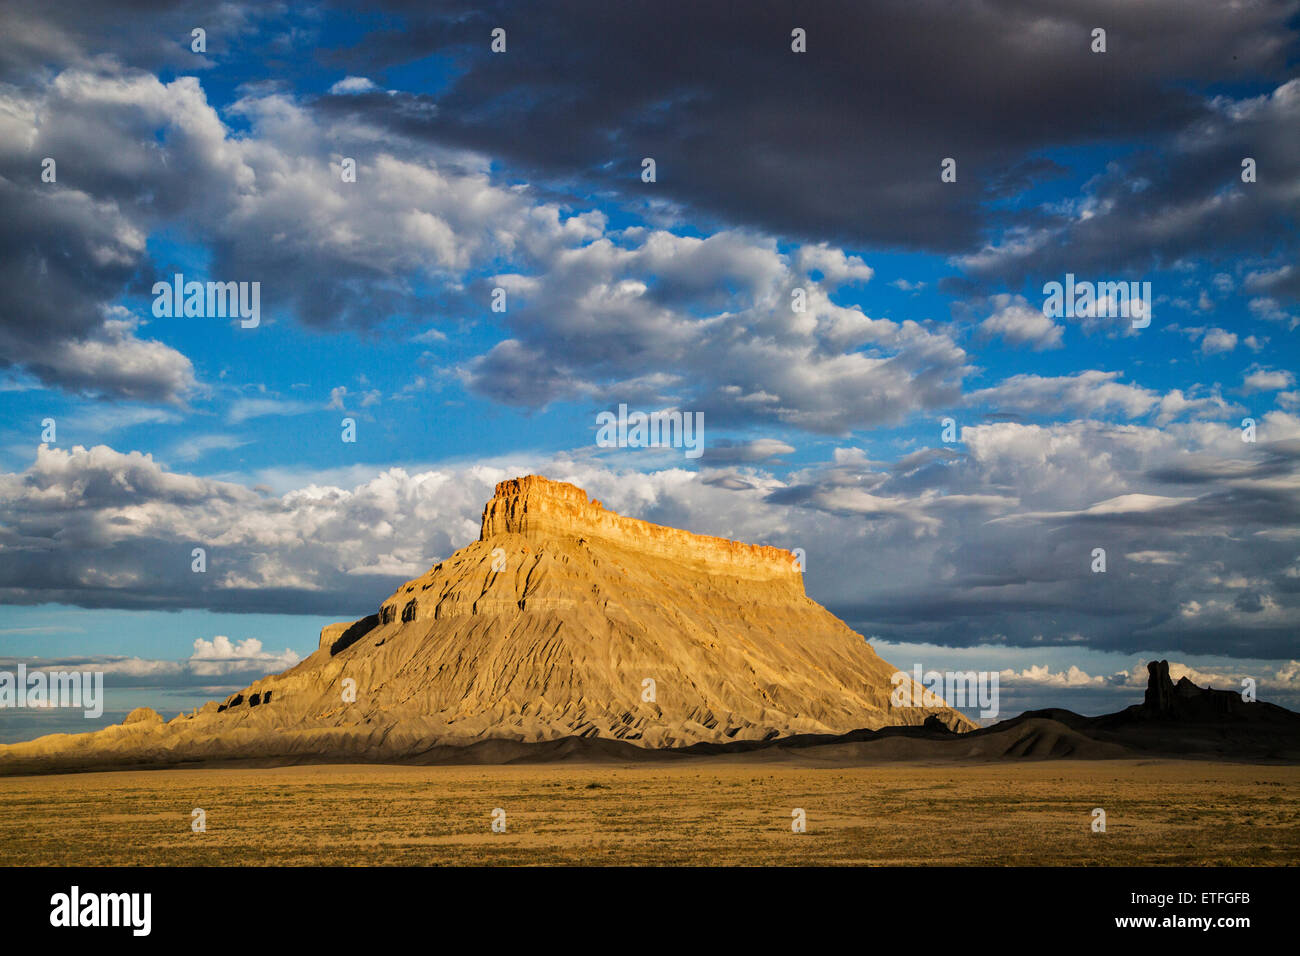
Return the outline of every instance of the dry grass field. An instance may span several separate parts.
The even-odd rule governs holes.
[[[573,765],[423,767],[350,765],[103,773],[0,778],[0,865],[552,865],[990,864],[1001,865],[1293,865],[1300,862],[1300,767],[1159,760],[1010,762],[846,767],[723,758],[649,766]],[[1091,833],[1092,808],[1107,810],[1107,832]],[[191,832],[191,810],[206,810],[207,833]],[[492,810],[506,810],[507,833],[491,833]],[[807,833],[791,832],[792,809],[806,810]]]

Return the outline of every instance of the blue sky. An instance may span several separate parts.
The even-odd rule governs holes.
[[[222,681],[169,667],[164,710],[311,652],[322,623],[366,615],[402,582],[476,537],[478,515],[496,480],[532,471],[575,482],[622,512],[695,530],[808,551],[808,592],[907,666],[980,665],[1007,671],[1025,703],[1099,711],[1134,699],[1129,671],[1155,655],[1227,682],[1254,675],[1275,699],[1295,703],[1300,592],[1300,400],[1297,378],[1300,91],[1296,3],[1254,3],[1230,16],[1213,4],[1153,3],[1145,16],[1093,2],[1065,11],[1000,2],[952,13],[952,30],[927,31],[925,4],[828,4],[806,15],[760,4],[743,21],[706,7],[667,23],[657,7],[574,5],[562,17],[508,5],[378,4],[361,15],[340,6],[173,5],[121,24],[108,6],[7,9],[0,51],[0,216],[6,224],[0,348],[0,658],[69,659],[178,662],[222,636]],[[595,447],[596,413],[619,406],[703,412],[706,454]],[[262,321],[154,317],[151,287],[179,272],[193,280],[261,283]],[[1045,316],[1044,283],[1077,279],[1151,283],[1151,319]],[[791,26],[808,29],[808,53],[789,51]],[[507,28],[507,52],[489,50],[492,27]],[[194,575],[189,553],[201,545],[211,567]],[[1107,549],[1106,574],[1089,570],[1095,547]],[[1106,26],[1108,51],[1090,50],[1095,26]],[[207,29],[207,50],[189,49],[194,25]],[[957,159],[957,182],[940,180],[943,158]],[[506,312],[490,309],[492,288],[508,291]],[[342,158],[356,159],[357,182],[342,181]],[[656,158],[656,182],[640,178],[643,157]],[[57,160],[57,181],[41,181],[44,158]],[[356,442],[340,440],[343,418],[356,421]],[[123,683],[124,703],[152,692]]]

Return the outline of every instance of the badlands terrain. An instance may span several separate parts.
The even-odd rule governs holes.
[[[286,673],[268,676],[228,698],[167,722],[150,710],[135,711],[123,724],[85,735],[54,735],[0,749],[0,773],[169,765],[229,759],[424,761],[453,759],[458,748],[497,742],[532,744],[573,738],[623,742],[641,750],[925,724],[959,731],[975,725],[951,708],[891,707],[894,667],[877,656],[866,640],[806,595],[796,557],[788,551],[693,534],[613,514],[573,485],[530,476],[500,483],[484,510],[480,538],[400,588],[370,616],[324,628],[316,652]]]
[[[0,865],[466,864],[844,864],[1293,865],[1300,860],[1300,714],[1170,677],[1167,662],[1152,661],[1144,700],[1114,714],[1091,718],[1060,709],[1029,712],[982,729],[949,707],[902,708],[891,705],[894,669],[862,637],[806,596],[795,556],[782,550],[705,537],[615,515],[574,486],[532,476],[500,483],[484,510],[480,539],[400,588],[367,617],[324,628],[317,651],[295,667],[169,721],[143,707],[115,727],[0,747]],[[1097,809],[1107,814],[1104,833],[1093,829]]]

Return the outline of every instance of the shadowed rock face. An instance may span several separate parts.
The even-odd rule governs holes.
[[[937,721],[959,731],[974,725],[950,708],[892,708],[894,668],[877,656],[864,639],[806,595],[792,553],[663,527],[611,513],[576,486],[530,476],[500,483],[484,510],[481,537],[384,600],[376,614],[323,629],[318,651],[289,671],[260,680],[223,702],[156,728],[157,740],[136,741],[120,727],[58,741],[60,747],[87,753],[102,748],[149,746],[200,757],[280,755],[399,758],[434,746],[493,739],[536,742],[574,736],[612,738],[651,748],[849,731]]]
[[[969,736],[995,735],[1014,730],[1025,734],[1027,725],[1049,723],[1065,726],[1079,738],[1069,744],[1083,751],[1082,741],[1132,753],[1211,756],[1220,758],[1300,761],[1300,715],[1269,702],[1243,699],[1240,692],[1199,687],[1186,677],[1172,683],[1167,660],[1148,662],[1149,679],[1143,702],[1114,713],[1089,718],[1060,709],[1029,712]]]
[[[1147,664],[1149,676],[1144,698],[1144,707],[1155,714],[1165,714],[1172,713],[1174,701],[1174,688],[1171,680],[1167,661],[1152,661]]]
[[[1296,714],[1268,703],[1244,700],[1240,692],[1199,687],[1184,675],[1176,684],[1171,681],[1168,661],[1148,662],[1149,679],[1142,708],[1131,708],[1133,718],[1160,721],[1183,722],[1211,722],[1220,721],[1243,722],[1299,723]]]

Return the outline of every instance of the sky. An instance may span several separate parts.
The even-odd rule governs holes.
[[[475,539],[495,481],[533,472],[576,483],[617,511],[655,522],[806,553],[806,589],[899,667],[999,671],[1004,713],[1049,705],[1098,714],[1139,701],[1149,659],[1221,688],[1254,678],[1262,698],[1300,707],[1300,256],[1300,3],[1202,0],[1048,3],[841,2],[465,4],[16,3],[0,10],[0,667],[78,666],[108,673],[107,721],[142,703],[172,716],[307,656],[323,624],[368,615],[403,582]],[[597,415],[619,408],[703,414],[704,452],[597,445]],[[154,284],[183,281],[259,283],[259,319],[160,312]],[[1046,285],[1074,281],[1138,284],[1141,314],[1054,314]],[[0,741],[85,727],[67,714],[0,710]]]

